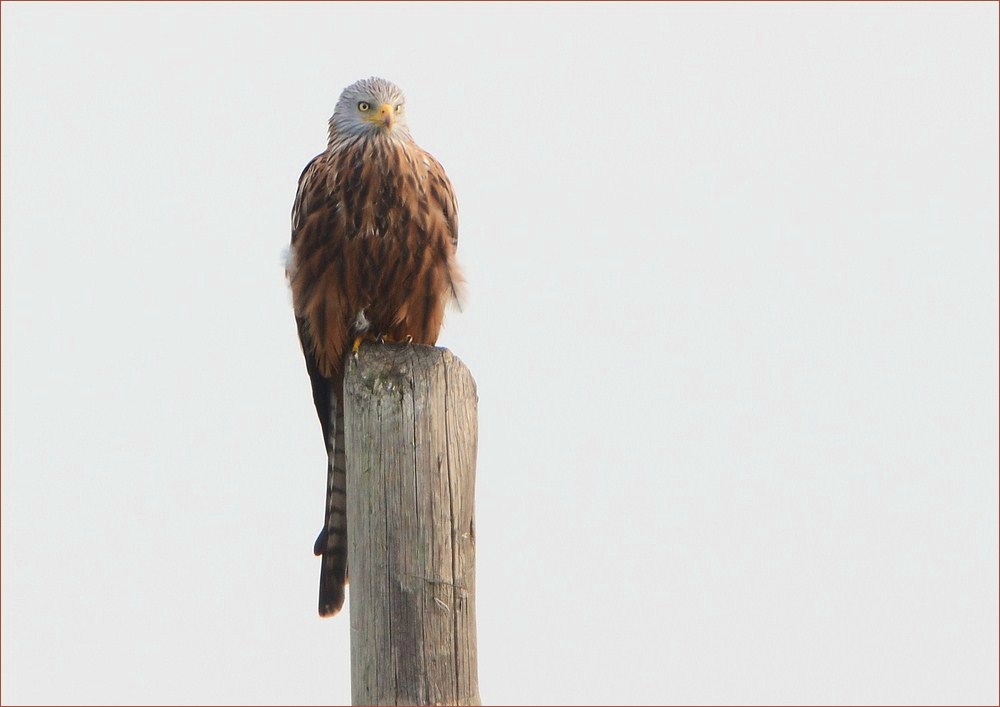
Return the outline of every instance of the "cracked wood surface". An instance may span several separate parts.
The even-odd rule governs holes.
[[[475,618],[475,586],[474,489],[477,441],[477,392],[470,371],[449,350],[425,346],[366,343],[348,364],[345,379],[345,413],[352,673],[352,702],[356,705],[479,705]]]

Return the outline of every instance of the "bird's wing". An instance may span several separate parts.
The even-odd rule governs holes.
[[[464,279],[458,266],[455,256],[457,250],[459,233],[458,224],[458,208],[457,199],[451,183],[442,165],[429,153],[423,150],[423,159],[427,169],[428,189],[431,198],[435,200],[443,216],[448,232],[451,248],[447,254],[447,274],[449,287],[454,302],[461,311],[464,290]]]
[[[319,613],[323,616],[333,616],[343,607],[347,570],[346,477],[343,429],[343,372],[339,365],[323,367],[317,353],[314,326],[325,326],[329,318],[342,318],[330,307],[323,294],[324,259],[329,257],[323,236],[329,237],[330,214],[335,207],[330,203],[328,185],[329,170],[325,152],[310,161],[300,177],[291,217],[292,224],[291,249],[287,273],[292,290],[298,332],[312,388],[314,403],[320,423],[328,458],[326,503],[324,526],[314,546],[314,552],[322,557],[319,597]]]
[[[429,190],[431,195],[436,201],[443,214],[448,227],[453,248],[457,248],[458,240],[458,208],[457,199],[450,181],[442,165],[429,153],[423,151],[423,156],[428,170]]]

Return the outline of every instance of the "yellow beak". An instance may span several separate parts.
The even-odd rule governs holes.
[[[395,121],[395,107],[389,104],[383,104],[379,107],[378,114],[372,117],[370,121],[382,124],[386,129],[391,129]]]

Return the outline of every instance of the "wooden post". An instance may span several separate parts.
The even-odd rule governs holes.
[[[358,358],[350,360],[345,377],[345,419],[351,634],[352,698],[353,705],[479,705],[475,613],[474,484],[477,442],[476,385],[468,369],[447,350],[428,346],[375,344],[362,345]]]

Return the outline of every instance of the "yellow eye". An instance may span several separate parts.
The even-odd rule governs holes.
[[[398,104],[397,106],[396,104],[395,111],[398,113],[402,112],[403,106],[402,104]]]
[[[358,107],[360,111],[365,112],[369,111],[370,107],[369,103],[365,102],[361,101],[363,102],[359,102]]]

